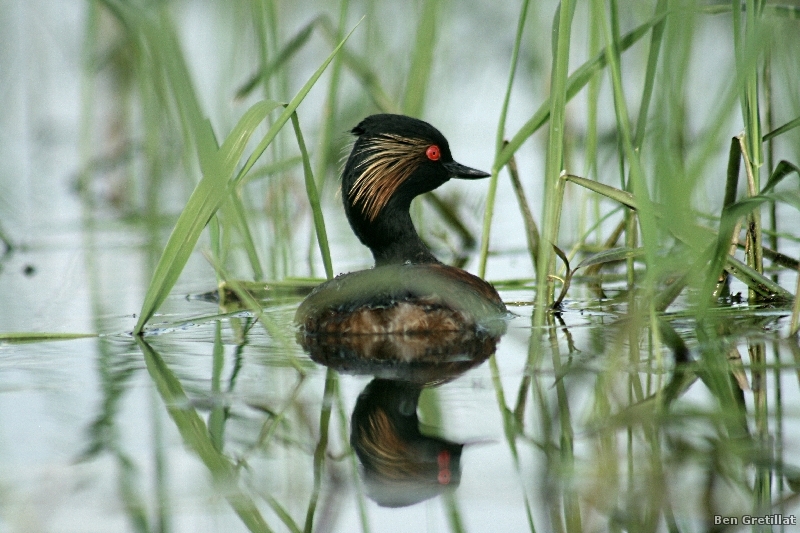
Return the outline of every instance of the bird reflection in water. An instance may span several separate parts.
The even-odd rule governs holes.
[[[466,371],[479,365],[495,352],[500,336],[465,331],[438,333],[351,335],[299,335],[298,340],[314,361],[346,374],[363,374],[376,376],[359,396],[351,418],[351,445],[361,464],[361,473],[369,497],[381,506],[398,507],[415,504],[457,487],[461,478],[461,456],[463,444],[432,436],[421,429],[417,411],[420,394],[424,388],[437,386],[455,379]]]
[[[351,421],[351,444],[363,467],[363,477],[369,497],[380,505],[391,507],[407,506],[435,496],[447,488],[456,487],[460,481],[460,461],[463,444],[423,434],[417,414],[417,405],[423,387],[412,383],[375,378],[358,397]]]

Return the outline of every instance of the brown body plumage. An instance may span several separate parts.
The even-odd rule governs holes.
[[[369,270],[342,275],[321,285],[310,294],[298,309],[297,316],[303,318],[302,324],[306,332],[347,334],[406,333],[433,331],[458,331],[468,327],[478,327],[491,332],[504,327],[505,306],[495,289],[483,280],[463,270],[438,263],[387,265]]]

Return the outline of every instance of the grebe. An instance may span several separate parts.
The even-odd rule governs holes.
[[[454,489],[459,485],[461,477],[461,459],[463,444],[428,435],[421,431],[417,410],[422,387],[410,383],[377,378],[370,382],[357,400],[351,419],[351,444],[362,465],[362,474],[369,497],[381,506],[398,507],[414,504],[437,495],[448,489]]]
[[[454,162],[447,140],[438,130],[426,122],[402,115],[380,114],[367,117],[351,131],[357,137],[342,174],[342,198],[346,215],[355,234],[372,252],[375,262],[373,269],[341,275],[318,286],[299,306],[295,318],[305,334],[373,334],[471,330],[504,334],[508,312],[495,288],[480,278],[460,269],[440,263],[422,241],[414,228],[409,211],[411,202],[416,196],[434,190],[451,178],[474,179],[489,177],[487,173]]]

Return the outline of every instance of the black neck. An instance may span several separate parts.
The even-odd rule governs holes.
[[[420,263],[435,263],[439,262],[422,241],[414,228],[409,212],[410,205],[400,205],[396,202],[390,202],[380,213],[374,221],[368,221],[357,207],[346,206],[346,212],[351,225],[355,233],[363,244],[371,250],[377,266],[389,264]]]

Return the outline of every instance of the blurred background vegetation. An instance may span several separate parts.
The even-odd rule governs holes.
[[[293,531],[311,528],[318,496],[333,514],[338,476],[356,475],[347,451],[347,409],[363,382],[338,382],[298,354],[288,314],[298,301],[261,299],[252,281],[304,291],[327,275],[369,267],[372,259],[348,229],[337,194],[339,170],[355,123],[372,112],[406,113],[429,121],[447,136],[457,161],[492,172],[490,181],[448,184],[413,206],[415,221],[437,256],[493,280],[519,317],[483,376],[497,411],[467,420],[492,420],[506,440],[488,448],[520,483],[512,491],[530,530],[704,530],[715,513],[765,512],[796,507],[798,305],[800,114],[800,6],[793,2],[608,1],[516,2],[417,0],[411,2],[147,1],[96,0],[83,2],[3,2],[0,12],[0,237],[1,348],[8,371],[0,391],[21,406],[16,390],[48,405],[34,416],[15,406],[10,424],[19,429],[31,421],[57,419],[58,438],[25,428],[47,447],[62,442],[85,462],[110,452],[126,522],[135,531],[169,531],[168,494],[188,488],[169,479],[164,441],[172,437],[192,449],[216,482],[240,475],[240,464],[256,465],[247,490],[219,493],[250,531],[268,530],[259,513]],[[246,318],[197,303],[223,282],[253,311]],[[76,332],[114,334],[60,349],[9,342],[63,339]],[[123,399],[136,394],[133,378],[146,367],[150,381],[133,417],[123,417]],[[65,422],[58,415],[71,394],[98,411],[86,422],[87,409]],[[463,523],[456,499],[445,503],[449,529],[460,532],[482,522]],[[29,482],[28,462],[0,485],[0,496]],[[91,381],[100,401],[76,385],[49,397],[50,385]],[[275,464],[282,458],[283,486],[264,488]],[[135,447],[138,424],[153,428],[152,442]],[[436,421],[438,404],[423,394],[421,412]],[[5,470],[27,451],[7,443]],[[370,530],[362,494],[357,514],[361,530]],[[693,502],[678,501],[667,486],[685,487]],[[148,328],[149,341],[134,341],[123,332]],[[137,480],[151,469],[156,490],[143,489]],[[454,389],[461,403],[474,392],[463,383]]]
[[[240,279],[281,279],[287,276],[322,276],[325,252],[319,254],[304,179],[313,174],[328,224],[346,231],[333,232],[335,272],[368,266],[368,253],[350,236],[337,205],[338,171],[350,140],[347,131],[363,117],[374,112],[406,113],[430,121],[448,135],[457,158],[494,172],[486,204],[486,182],[446,188],[415,207],[415,216],[427,240],[449,262],[468,265],[492,279],[535,278],[535,256],[542,255],[539,290],[546,303],[545,273],[558,273],[550,246],[537,247],[537,232],[570,254],[624,243],[630,251],[641,248],[651,285],[690,261],[716,237],[696,228],[722,213],[731,138],[743,131],[757,193],[782,160],[796,163],[798,100],[794,6],[754,1],[746,4],[667,1],[629,6],[599,2],[568,3],[562,41],[558,42],[558,3],[504,4],[428,0],[397,5],[349,1],[291,6],[275,2],[88,2],[68,12],[82,32],[69,31],[73,67],[80,56],[79,83],[45,95],[46,106],[37,105],[35,87],[57,84],[57,67],[24,68],[24,59],[10,61],[14,81],[7,90],[22,109],[6,111],[9,159],[28,172],[5,172],[7,213],[3,218],[3,238],[13,244],[15,228],[24,231],[23,215],[13,207],[34,202],[17,184],[32,178],[42,159],[40,131],[56,135],[60,116],[76,119],[69,127],[79,154],[69,173],[89,217],[99,212],[150,226],[154,255],[164,244],[164,232],[203,175],[210,143],[222,146],[249,106],[265,100],[288,103],[336,46],[362,21],[301,102],[297,113],[310,165],[306,173],[293,129],[273,111],[245,130],[250,139],[234,163],[237,184],[220,198],[210,243],[215,269]],[[63,34],[58,12],[17,6],[5,15],[10,37],[5,54],[13,60],[13,49]],[[640,201],[638,221],[618,203],[574,185],[558,185],[560,170],[633,193]],[[766,211],[771,248],[796,242],[796,234],[778,225],[775,209]],[[517,188],[504,169],[513,155],[520,176]],[[256,146],[276,120],[280,126],[266,149]],[[753,140],[788,124],[788,128],[762,142]],[[616,240],[611,239],[620,218],[627,220]],[[743,178],[731,202],[744,196]],[[494,216],[497,190],[501,209]],[[784,215],[797,221],[795,208]]]

